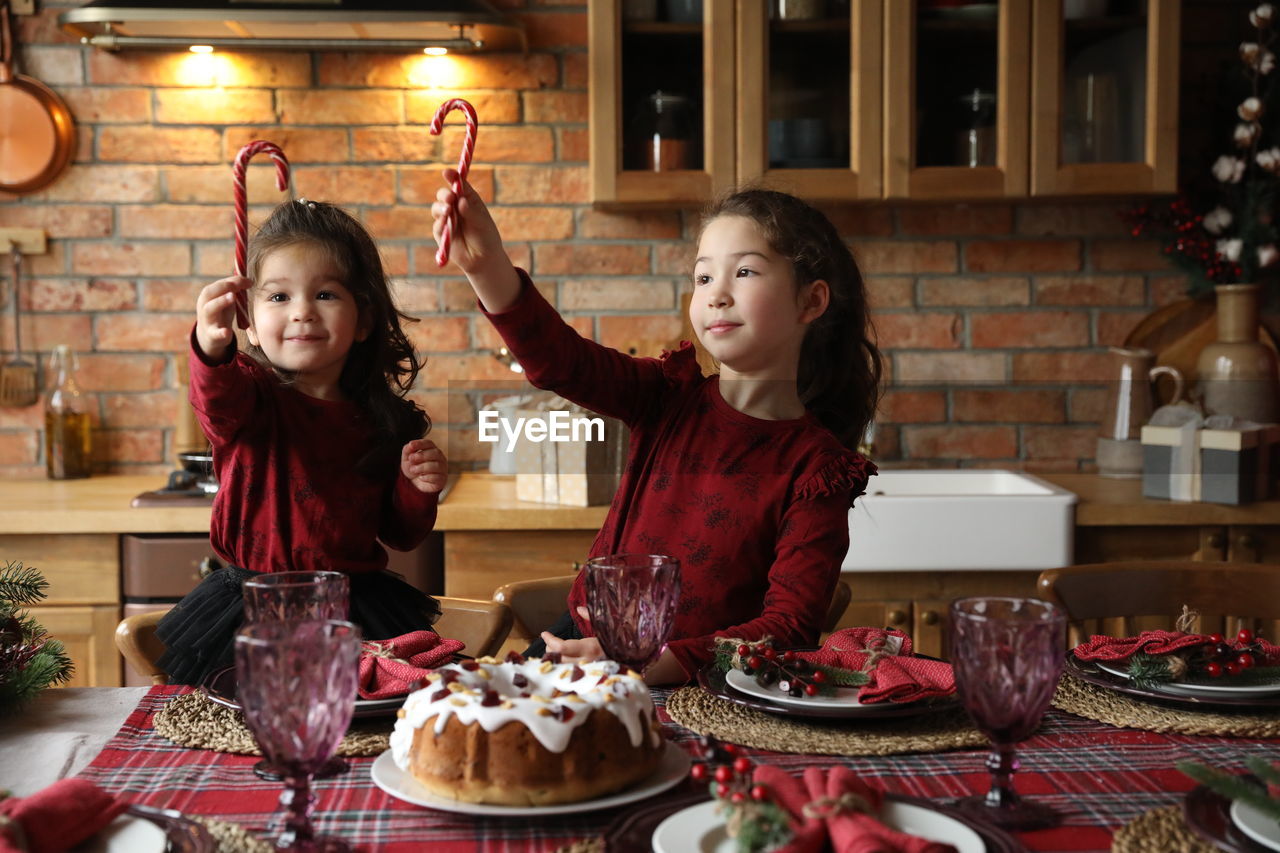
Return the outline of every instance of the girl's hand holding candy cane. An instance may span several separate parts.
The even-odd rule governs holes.
[[[433,233],[437,242],[442,241],[444,228],[456,200],[456,221],[451,240],[451,259],[467,276],[486,310],[492,313],[500,313],[511,306],[519,294],[520,280],[503,246],[500,234],[484,203],[468,182],[461,180],[462,194],[459,198],[452,188],[458,180],[457,170],[445,168],[443,175],[446,185],[438,190],[436,202],[432,205]]]
[[[242,276],[233,275],[205,286],[198,295],[196,307],[196,339],[201,352],[212,362],[221,361],[231,346],[235,336],[234,326],[237,314],[236,302],[240,294],[247,292],[253,281]]]

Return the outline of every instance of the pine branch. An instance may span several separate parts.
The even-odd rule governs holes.
[[[1275,785],[1280,785],[1280,764],[1272,764],[1258,756],[1253,756],[1246,759],[1246,765],[1252,773],[1260,778],[1263,782]]]
[[[36,567],[25,568],[21,562],[8,562],[0,571],[0,599],[19,605],[28,605],[33,604],[46,597],[48,583]]]
[[[1241,800],[1253,806],[1274,819],[1280,820],[1280,800],[1274,799],[1263,789],[1255,785],[1244,777],[1190,761],[1175,763],[1178,770],[1217,793],[1231,800]]]

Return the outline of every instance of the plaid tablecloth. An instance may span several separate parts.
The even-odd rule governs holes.
[[[1106,851],[1113,831],[1146,810],[1177,803],[1195,784],[1172,767],[1176,761],[1192,758],[1226,768],[1243,768],[1244,757],[1257,754],[1280,762],[1280,741],[1168,735],[1113,727],[1051,710],[1041,730],[1019,748],[1021,767],[1014,780],[1020,793],[1054,806],[1067,816],[1063,827],[1019,835],[1025,845],[1036,851]],[[177,747],[153,732],[152,718],[166,701],[190,688],[156,686],[144,698],[103,752],[80,774],[116,794],[126,794],[136,802],[234,822],[255,833],[275,833],[279,784],[260,780],[251,769],[257,758]],[[597,836],[627,808],[537,819],[479,818],[440,812],[405,803],[382,792],[370,779],[371,758],[356,758],[348,774],[315,783],[317,826],[321,832],[338,834],[361,850],[489,853],[501,851],[549,851],[579,839]],[[985,791],[988,783],[984,750],[884,757],[841,758],[748,751],[756,762],[775,763],[798,774],[805,765],[844,763],[891,792],[944,800]],[[676,743],[691,748],[697,736],[665,718],[666,691],[654,691],[668,733]]]

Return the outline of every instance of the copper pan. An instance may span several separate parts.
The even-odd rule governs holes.
[[[9,3],[0,1],[0,191],[15,193],[33,192],[50,184],[70,163],[76,147],[74,120],[66,104],[55,92],[38,80],[13,72],[13,47]]]

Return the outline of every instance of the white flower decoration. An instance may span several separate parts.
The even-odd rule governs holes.
[[[1257,63],[1257,68],[1260,74],[1265,75],[1274,70],[1276,63],[1275,55],[1270,51],[1263,51]]]
[[[1257,138],[1260,132],[1260,125],[1255,122],[1237,124],[1234,133],[1234,140],[1237,147],[1242,148],[1247,148],[1251,146]]]
[[[1246,165],[1243,159],[1227,155],[1222,155],[1213,163],[1212,172],[1215,178],[1223,183],[1238,183],[1242,178]]]
[[[1230,211],[1226,208],[1222,206],[1218,206],[1204,216],[1202,222],[1203,227],[1210,233],[1216,235],[1220,234],[1233,223],[1233,217]]]
[[[1261,101],[1258,97],[1250,96],[1241,103],[1237,110],[1238,115],[1245,121],[1252,122],[1259,118],[1263,112],[1263,106]]]
[[[1234,262],[1239,260],[1243,244],[1242,238],[1233,238],[1231,239],[1223,239],[1217,241],[1215,247],[1218,255],[1226,260]]]
[[[1280,171],[1280,147],[1273,147],[1258,152],[1255,159],[1259,166],[1269,172],[1274,174]]]
[[[1274,244],[1266,244],[1259,247],[1257,251],[1258,255],[1258,262],[1260,267],[1266,267],[1271,265],[1280,259],[1280,252]]]
[[[1256,9],[1249,14],[1249,19],[1252,25],[1256,27],[1261,28],[1269,24],[1272,19],[1274,11],[1271,3],[1264,3],[1259,5]]]
[[[1251,66],[1255,65],[1260,51],[1259,43],[1253,42],[1245,42],[1240,44],[1239,51],[1241,58],[1246,64]]]

